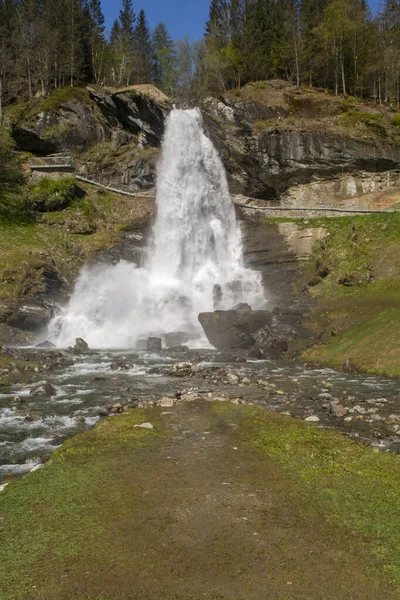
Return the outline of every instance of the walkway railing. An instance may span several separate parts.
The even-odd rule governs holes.
[[[74,177],[78,180],[91,185],[96,186],[111,192],[133,197],[138,197],[151,199],[155,198],[155,193],[153,189],[146,192],[139,192],[133,191],[129,186],[106,180],[100,180],[93,175],[86,175],[77,173],[77,163],[67,154],[55,154],[40,158],[31,158],[28,162],[31,170],[52,171],[68,169],[75,173]],[[272,214],[281,213],[291,214],[300,213],[308,213],[308,215],[324,213],[349,214],[358,214],[391,213],[396,212],[395,208],[383,209],[376,209],[333,207],[317,207],[259,206],[255,206],[233,198],[235,205],[240,208]],[[239,196],[243,200],[244,196]],[[248,197],[247,200],[253,200]]]

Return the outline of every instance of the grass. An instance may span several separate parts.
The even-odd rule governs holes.
[[[40,112],[44,112],[50,114],[57,114],[60,108],[64,103],[75,100],[85,104],[94,104],[87,89],[80,87],[70,87],[70,86],[51,91],[48,96],[29,100],[22,100],[8,106],[5,111],[6,117],[12,125],[16,125],[23,120],[29,122]]]
[[[239,538],[244,514],[249,517],[250,531],[260,531],[259,542],[269,544],[286,582],[296,571],[297,553],[308,548],[307,535],[312,541],[313,547],[328,546],[328,565],[321,559],[322,568],[339,569],[335,552],[338,547],[344,555],[348,577],[366,560],[369,582],[374,585],[384,581],[380,568],[396,586],[400,586],[400,515],[398,508],[400,485],[400,463],[395,455],[379,453],[332,432],[322,430],[260,408],[218,402],[211,405],[181,407],[169,425],[158,409],[136,410],[102,421],[93,429],[66,442],[54,455],[48,466],[11,484],[0,496],[0,566],[3,600],[66,598],[96,599],[149,598],[199,598],[200,594],[173,595],[170,584],[176,592],[192,568],[198,577],[207,572],[201,597],[214,598],[210,589],[216,564],[227,573],[235,572],[224,545],[239,530],[236,552],[251,552],[252,545]],[[206,504],[222,495],[221,481],[229,481],[230,504],[222,510],[223,498],[211,506],[224,521],[222,531],[209,531],[201,541],[191,537],[193,532],[208,531]],[[209,433],[203,447],[197,450],[198,439],[194,432],[188,441],[172,427],[186,428],[188,424],[200,433],[207,429]],[[266,503],[248,513],[234,503],[244,492],[249,504],[253,495]],[[254,564],[240,583],[251,591],[259,567]],[[151,592],[144,593],[136,578],[151,579],[156,574],[158,583],[149,581]],[[196,563],[180,577],[180,567],[193,554]],[[133,427],[145,421],[153,422],[155,429],[151,431]],[[260,573],[263,585],[271,586],[265,567]],[[329,532],[336,537],[326,540],[326,521],[334,523]],[[309,596],[295,595],[287,598],[316,598],[315,590]],[[188,450],[185,455],[175,454],[174,447],[180,444],[178,451]],[[271,522],[274,513],[278,519],[276,532]],[[359,581],[351,580],[357,598]],[[310,557],[317,569],[319,557]],[[232,445],[239,446],[239,452],[232,452]],[[203,489],[200,474],[207,480]],[[294,556],[285,553],[296,547]],[[314,532],[308,529],[314,521]]]
[[[29,283],[26,277],[28,273],[41,274],[36,268],[37,256],[43,252],[48,258],[40,258],[42,263],[48,260],[52,261],[60,275],[72,284],[85,260],[94,256],[99,250],[111,247],[117,243],[126,225],[144,222],[152,213],[152,204],[144,199],[127,197],[112,193],[104,193],[89,185],[80,186],[86,192],[84,197],[71,196],[71,187],[76,185],[70,177],[59,180],[43,179],[33,188],[21,187],[18,199],[29,198],[32,206],[36,198],[47,204],[47,209],[59,207],[61,197],[67,196],[69,206],[61,210],[54,210],[41,214],[21,212],[18,217],[8,212],[4,218],[0,215],[0,298],[14,299],[22,293],[22,287]]]
[[[96,488],[110,477],[110,471],[116,458],[128,450],[133,459],[137,449],[148,445],[157,435],[152,431],[134,428],[135,424],[143,422],[145,417],[142,411],[133,411],[121,418],[100,422],[95,429],[69,440],[53,455],[51,467],[32,474],[9,488],[0,496],[0,513],[4,520],[0,522],[0,537],[4,539],[0,545],[0,568],[2,587],[2,600],[13,600],[30,597],[33,587],[41,575],[35,568],[41,560],[45,561],[47,570],[57,569],[63,571],[64,562],[86,552],[93,544],[103,528],[102,520],[107,518],[108,511],[115,510],[112,497],[104,498],[100,507],[94,496]],[[99,560],[104,559],[108,549],[99,547],[95,553]]]
[[[316,332],[323,335],[321,344],[316,345],[305,352],[304,359],[325,362],[339,368],[349,357],[360,369],[374,373],[391,376],[400,376],[400,287],[400,212],[386,214],[378,214],[326,219],[310,219],[307,226],[324,227],[328,234],[325,239],[316,243],[308,263],[304,266],[311,286],[311,292],[316,301],[316,307],[309,322]]]
[[[400,462],[398,457],[390,453],[376,453],[370,448],[348,440],[334,432],[324,431],[289,418],[267,412],[259,407],[245,408],[243,438],[266,455],[277,460],[292,477],[300,495],[305,494],[311,503],[319,502],[328,516],[349,529],[362,535],[372,550],[383,563],[385,572],[396,585],[400,588],[400,514],[399,510],[400,480]],[[233,410],[226,406],[216,406],[215,411]]]

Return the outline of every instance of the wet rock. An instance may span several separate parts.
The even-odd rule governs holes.
[[[225,350],[240,348],[252,348],[255,344],[252,334],[268,323],[270,324],[272,320],[272,314],[268,311],[254,311],[246,309],[247,310],[215,311],[211,313],[200,313],[198,318],[209,341],[216,349]]]
[[[33,422],[37,420],[37,417],[35,415],[29,414],[25,416],[24,419],[25,422]]]
[[[47,340],[37,344],[36,345],[35,347],[41,349],[46,349],[55,348],[55,345],[49,341]]]
[[[187,333],[178,331],[179,332],[171,332],[164,335],[164,340],[166,347],[171,349],[177,347],[182,347],[185,343],[189,341],[191,336]]]
[[[190,350],[188,346],[180,345],[176,346],[172,346],[167,349],[163,351],[170,354],[184,354],[188,352]]]
[[[331,401],[329,405],[329,410],[330,414],[334,416],[339,418],[343,417],[347,414],[348,410],[347,408],[334,401]]]
[[[173,365],[173,366],[171,370],[169,371],[169,375],[177,377],[181,377],[190,376],[193,374],[193,370],[195,369],[195,365],[193,363],[189,362],[183,362]]]
[[[164,408],[170,408],[174,406],[175,402],[173,398],[165,397],[164,397],[158,402],[158,406]]]
[[[307,422],[314,423],[316,423],[320,421],[319,417],[313,415],[303,419]]]
[[[76,338],[76,342],[74,347],[73,348],[73,353],[76,355],[81,355],[89,353],[90,351],[89,347],[86,341],[82,338]]]
[[[248,351],[248,357],[257,360],[261,360],[265,357],[261,349],[256,347],[252,348]]]
[[[160,352],[162,349],[162,342],[161,338],[155,337],[149,337],[147,341],[147,351],[152,352]]]
[[[81,416],[79,416],[75,418],[75,422],[78,423],[85,423],[86,421],[85,417]]]
[[[118,403],[116,403],[110,407],[110,412],[114,414],[118,414],[123,412],[123,408],[122,404]]]
[[[12,402],[15,403],[22,403],[26,401],[26,399],[24,398],[19,397],[21,396],[16,396],[12,398]]]
[[[359,372],[359,371],[358,367],[354,364],[352,360],[348,358],[344,363],[342,368],[344,372],[351,373],[355,373]]]
[[[332,399],[332,395],[330,393],[324,392],[319,394],[319,398],[323,400],[330,400]]]
[[[98,415],[102,417],[106,417],[109,416],[109,411],[105,408],[100,408],[98,412]]]
[[[236,375],[232,373],[228,373],[227,378],[228,383],[231,385],[238,385],[240,381],[239,377]]]
[[[232,308],[232,310],[241,311],[251,311],[252,309],[252,308],[249,304],[245,303],[240,303],[238,304]]]
[[[400,415],[395,414],[391,414],[387,419],[388,423],[396,423],[400,424]]]
[[[52,396],[56,394],[56,389],[53,385],[46,381],[45,381],[32,388],[29,395],[34,396]]]

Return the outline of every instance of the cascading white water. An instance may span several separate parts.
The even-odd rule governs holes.
[[[85,268],[78,279],[75,290],[66,309],[51,321],[48,338],[61,347],[73,343],[76,337],[84,337],[91,347],[134,347],[138,339],[152,335],[160,336],[172,332],[186,332],[193,341],[205,339],[197,315],[202,312],[231,308],[240,302],[247,302],[254,308],[262,307],[265,302],[259,273],[243,267],[241,236],[222,163],[210,139],[204,134],[201,114],[198,109],[184,110],[173,109],[168,119],[157,175],[157,212],[147,262],[140,269],[124,261],[114,266]]]

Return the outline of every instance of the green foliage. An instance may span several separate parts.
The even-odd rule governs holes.
[[[351,442],[334,432],[324,431],[289,418],[269,413],[258,407],[245,409],[243,439],[270,457],[278,461],[292,476],[302,494],[307,495],[311,503],[318,502],[325,513],[332,519],[351,530],[368,537],[372,549],[384,563],[384,568],[394,583],[400,586],[400,515],[398,509],[398,498],[400,491],[400,464],[397,457],[390,453],[376,453],[370,448],[355,442]],[[225,410],[224,406],[216,406],[214,410],[221,411]]]
[[[400,114],[397,114],[393,116],[391,121],[392,125],[396,127],[400,127]]]
[[[24,211],[24,199],[19,189],[24,180],[23,173],[19,160],[14,153],[14,143],[8,131],[4,128],[0,128],[0,220],[9,219],[19,219],[23,217]]]
[[[29,191],[29,203],[32,208],[41,212],[44,212],[63,209],[70,205],[73,200],[84,195],[83,190],[77,186],[73,177],[68,177],[60,179],[43,178]]]
[[[55,90],[49,95],[45,99],[41,109],[47,113],[57,113],[62,104],[75,100],[83,104],[87,104],[91,103],[90,95],[86,88],[78,87],[64,87],[57,90]]]
[[[348,357],[361,368],[371,372],[393,376],[400,376],[398,357],[400,350],[400,314],[399,309],[400,287],[400,259],[398,251],[400,240],[400,212],[328,219],[311,219],[307,226],[322,227],[327,230],[328,236],[322,241],[316,243],[310,258],[310,281],[317,275],[316,286],[311,290],[318,302],[310,322],[318,333],[325,331],[324,344],[312,347],[305,355],[306,360],[319,360],[340,368]],[[331,331],[336,332],[332,338]]]

